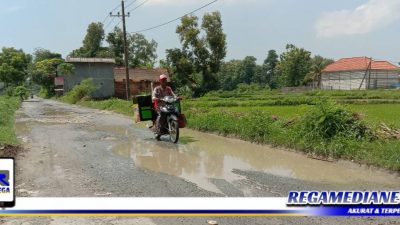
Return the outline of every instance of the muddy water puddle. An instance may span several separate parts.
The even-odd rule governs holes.
[[[231,182],[246,179],[233,171],[239,170],[244,171],[256,171],[277,176],[324,184],[337,188],[349,189],[353,188],[390,189],[398,189],[400,185],[400,176],[383,171],[376,170],[348,162],[341,161],[333,163],[312,159],[302,154],[247,142],[194,131],[186,129],[182,130],[179,144],[173,144],[168,141],[168,137],[163,137],[163,141],[157,142],[143,123],[132,126],[130,121],[117,117],[112,117],[103,113],[94,114],[90,111],[66,109],[49,105],[45,105],[39,110],[32,105],[37,103],[23,105],[24,109],[16,117],[16,128],[18,135],[29,136],[33,127],[48,125],[77,124],[72,127],[78,130],[83,129],[88,131],[101,133],[99,140],[105,142],[109,146],[109,150],[116,155],[131,158],[136,166],[149,170],[179,177],[194,183],[204,189],[220,193],[219,189],[213,184],[212,180],[219,179]]]
[[[398,175],[343,161],[333,163],[312,159],[302,154],[255,144],[235,139],[221,137],[216,135],[202,133],[187,129],[183,129],[180,143],[176,145],[168,142],[166,137],[161,143],[151,139],[145,139],[132,135],[127,142],[115,145],[111,149],[114,154],[131,158],[137,166],[150,170],[184,178],[208,190],[215,191],[215,186],[210,182],[210,178],[222,179],[231,182],[244,178],[231,171],[236,169],[248,171],[258,171],[278,176],[325,184],[338,188],[398,188],[400,184],[400,179]]]
[[[94,117],[90,115],[84,115],[76,113],[72,111],[57,110],[52,108],[43,108],[40,112],[36,112],[30,115],[22,112],[17,112],[16,121],[17,126],[22,126],[27,123],[34,124],[34,123],[39,124],[55,125],[56,124],[81,124],[86,123]]]

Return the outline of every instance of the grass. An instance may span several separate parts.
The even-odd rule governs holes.
[[[306,138],[308,132],[301,132],[299,126],[304,123],[302,115],[298,114],[302,110],[305,114],[314,106],[304,107],[297,111],[293,111],[297,107],[287,106],[279,108],[274,106],[274,114],[266,110],[261,110],[258,108],[242,110],[226,108],[203,109],[193,108],[184,110],[187,116],[189,127],[198,130],[208,132],[216,132],[224,136],[234,136],[241,139],[253,142],[268,144],[295,149],[311,154],[333,158],[340,158],[399,171],[400,171],[400,140],[369,140],[366,138],[355,138],[352,134],[348,135],[345,133],[336,135],[330,139],[326,139],[319,137]],[[295,115],[297,119],[292,124],[290,118]],[[278,120],[273,114],[281,116]]]
[[[233,136],[248,141],[287,147],[311,154],[333,158],[340,158],[390,169],[400,171],[400,140],[386,139],[380,139],[372,135],[382,121],[391,127],[400,128],[400,121],[397,117],[400,113],[400,90],[348,91],[314,91],[302,93],[284,93],[276,91],[259,90],[240,93],[236,91],[226,92],[214,92],[200,98],[183,101],[182,105],[183,111],[187,116],[189,128],[207,132],[216,132],[222,135]],[[133,117],[132,103],[127,101],[115,99],[100,101],[81,101],[77,104],[89,107],[117,112]],[[317,107],[320,101],[337,102],[332,110],[325,112]],[[333,127],[338,127],[334,131],[333,135],[323,136],[319,134]],[[360,135],[365,127],[366,133],[371,129],[371,135]],[[353,121],[354,112],[358,113],[357,118]]]
[[[364,138],[354,134],[341,131],[329,138],[320,137],[320,133],[332,127],[346,126],[347,122],[339,123],[335,121],[320,129],[306,131],[302,130],[305,123],[314,122],[319,126],[321,121],[326,122],[328,117],[322,116],[312,119],[306,118],[312,110],[316,110],[318,102],[325,101],[332,101],[337,103],[338,107],[345,110],[349,114],[356,113],[360,119],[356,124],[371,130],[373,134],[381,122],[395,128],[400,128],[400,122],[398,118],[400,113],[400,90],[335,91],[313,91],[301,93],[285,93],[274,91],[261,90],[242,92],[235,91],[227,92],[214,92],[188,102],[184,102],[183,107],[188,119],[188,127],[207,132],[216,132],[222,135],[233,136],[249,141],[287,147],[308,153],[327,157],[340,158],[400,171],[400,140],[384,140],[377,138]]]
[[[19,144],[18,140],[15,133],[14,120],[14,115],[15,111],[19,108],[20,102],[19,98],[18,97],[14,97],[0,96],[0,146],[3,145],[15,145]]]
[[[349,111],[360,113],[364,118],[367,123],[376,126],[383,122],[390,126],[400,128],[400,121],[397,116],[400,112],[400,90],[372,90],[350,91],[312,91],[300,93],[284,93],[277,91],[259,90],[261,91],[249,91],[241,93],[237,91],[222,92],[220,91],[209,93],[204,97],[185,102],[183,103],[185,108],[196,108],[211,109],[215,108],[222,109],[228,109],[235,112],[245,112],[250,110],[265,111],[282,118],[289,119],[303,115],[308,109],[322,100],[332,100],[346,107]]]
[[[103,110],[107,110],[119,113],[130,116],[133,116],[133,106],[134,106],[131,102],[124,100],[113,98],[111,99],[99,101],[79,101],[77,104],[87,107],[99,109]]]
[[[344,105],[352,112],[360,113],[364,118],[366,122],[373,126],[377,126],[381,123],[384,123],[392,127],[400,128],[400,104],[348,104]],[[303,115],[313,106],[309,105],[299,105],[295,106],[275,106],[253,107],[229,107],[229,111],[238,112],[259,111],[268,112],[273,115],[286,119],[291,119]]]
[[[360,112],[365,118],[365,120],[371,124],[377,125],[383,122],[384,123],[392,127],[400,128],[400,104],[369,104],[367,105],[349,105],[348,107],[352,110],[356,112]]]

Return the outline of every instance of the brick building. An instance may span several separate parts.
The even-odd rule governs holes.
[[[158,69],[149,69],[137,68],[129,70],[130,78],[130,90],[131,96],[133,96],[141,94],[148,93],[148,94],[152,92],[152,87],[156,87],[159,83],[159,77],[162,73],[168,76],[168,80],[170,82],[168,70],[160,68]],[[115,93],[115,97],[122,98],[126,98],[125,93],[125,88],[126,84],[125,82],[126,78],[125,69],[124,67],[115,67],[114,70],[114,79]]]

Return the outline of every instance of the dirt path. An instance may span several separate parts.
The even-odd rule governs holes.
[[[371,169],[347,162],[332,163],[311,159],[301,154],[257,145],[242,141],[183,129],[180,143],[176,145],[165,140],[160,142],[155,141],[151,133],[141,125],[134,125],[130,118],[109,112],[85,108],[49,100],[35,99],[28,102],[24,102],[16,117],[17,134],[22,139],[26,151],[17,159],[17,196],[44,196],[48,197],[95,196],[167,197],[212,196],[286,196],[288,191],[293,190],[385,189],[399,189],[400,179],[397,175]],[[254,223],[266,224],[280,222],[298,224],[345,223],[345,218],[330,218],[322,221],[318,218],[299,218],[268,220],[254,218]],[[204,224],[205,219],[175,219],[147,218],[148,222],[140,224],[181,224],[176,221],[186,221],[183,224]],[[242,219],[216,218],[230,224],[242,224]],[[53,224],[56,218],[41,221],[45,224]],[[366,224],[364,220],[351,220],[353,224]],[[20,219],[21,223],[29,220]],[[133,220],[129,224],[135,224]],[[123,222],[114,224],[126,224]],[[379,219],[368,219],[374,221]]]

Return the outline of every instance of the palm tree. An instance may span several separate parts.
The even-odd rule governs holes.
[[[307,75],[307,79],[312,80],[314,84],[316,80],[317,82],[318,80],[317,87],[319,88],[321,84],[321,78],[322,72],[328,65],[333,63],[334,61],[334,60],[322,57],[323,56],[316,55],[312,60],[312,65],[310,73]]]

